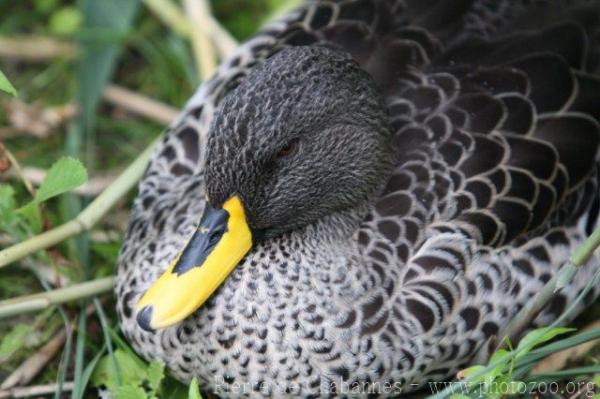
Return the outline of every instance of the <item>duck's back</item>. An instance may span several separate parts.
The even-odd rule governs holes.
[[[488,349],[480,343],[500,338],[509,321],[542,287],[599,223],[598,167],[600,140],[600,1],[563,2],[415,2],[408,27],[392,30],[398,37],[382,43],[365,65],[386,92],[399,165],[364,224],[357,238],[371,264],[383,277],[372,284],[383,286],[375,303],[394,301],[392,327],[382,334],[385,342],[394,342],[394,332],[413,325],[412,334],[420,339],[402,346],[412,354],[437,356],[442,360],[430,362],[419,356],[409,357],[404,368],[420,370],[418,378],[438,380],[471,362],[474,353]],[[598,267],[599,259],[593,258],[571,286],[559,293],[534,323],[546,324],[557,318],[576,297]],[[368,316],[369,323],[380,326],[386,307],[382,305]],[[399,267],[390,279],[388,266],[393,258],[399,259]],[[599,291],[593,288],[584,301],[589,304]],[[396,288],[385,285],[392,280]]]
[[[467,71],[479,66],[507,66],[520,57],[542,52],[556,54],[576,70],[596,74],[600,60],[598,45],[599,0],[520,1],[462,0],[447,2],[440,0],[347,0],[343,1],[308,1],[300,8],[271,23],[240,46],[233,56],[222,64],[213,78],[202,85],[190,100],[161,147],[162,153],[154,159],[164,159],[168,162],[153,162],[151,169],[169,178],[202,172],[203,142],[215,108],[224,96],[242,80],[252,68],[283,47],[305,45],[325,45],[345,50],[370,73],[390,97],[398,97],[398,88],[410,84],[411,79],[445,69],[460,80],[465,74],[448,67],[465,63]],[[597,79],[586,80],[587,112],[595,107],[592,97]],[[426,113],[432,105],[424,100],[414,105],[418,112]],[[553,92],[554,86],[547,85],[548,92],[539,94],[538,98],[546,94],[551,98],[565,94]],[[463,89],[459,87],[444,87],[461,94]],[[515,87],[498,87],[498,90],[518,91]],[[189,127],[199,132],[199,137],[189,132]],[[495,78],[507,80],[514,77],[506,75]],[[530,37],[525,41],[521,38],[537,34],[537,39]]]

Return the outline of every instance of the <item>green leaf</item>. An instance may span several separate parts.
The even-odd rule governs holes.
[[[28,222],[31,229],[34,233],[39,233],[42,228],[42,216],[37,202],[32,201],[17,210],[18,214],[22,215]]]
[[[37,191],[34,199],[16,211],[27,219],[33,232],[40,232],[42,227],[42,217],[39,208],[39,204],[47,200],[71,190],[85,183],[88,178],[86,169],[80,161],[74,158],[68,157],[63,157],[54,163],[49,170],[44,180]]]
[[[149,364],[147,372],[148,383],[153,393],[158,392],[162,381],[165,376],[164,369],[164,365],[158,362],[154,361]]]
[[[16,224],[18,218],[14,211],[16,207],[16,202],[14,197],[15,193],[14,189],[9,185],[2,184],[0,187],[0,228],[3,230],[7,230]]]
[[[499,349],[495,352],[494,352],[490,358],[489,363],[491,364],[500,361],[502,361],[505,357],[509,355],[510,353],[508,350],[504,349]]]
[[[44,180],[38,190],[35,197],[35,201],[39,203],[69,191],[87,182],[88,178],[86,169],[80,161],[74,158],[68,157],[63,157],[54,163],[49,170]]]
[[[491,383],[500,376],[501,376],[503,371],[506,367],[508,365],[508,361],[504,360],[511,352],[507,350],[503,349],[498,349],[491,357],[489,361],[490,365],[497,362],[501,362],[498,366],[494,367],[494,369],[489,372],[488,377],[489,381],[485,382]]]
[[[136,386],[141,379],[143,379],[144,369],[138,366],[137,362],[129,355],[125,352],[119,349],[114,352],[114,354],[120,373],[120,378],[124,386],[125,385],[132,385]],[[92,375],[91,381],[95,385],[105,385],[112,393],[116,393],[119,387],[115,371],[108,356],[104,356],[99,362]]]
[[[147,399],[148,397],[145,392],[141,387],[130,385],[120,387],[117,391],[116,390],[115,399]]]
[[[0,343],[0,358],[5,358],[9,357],[18,350],[24,346],[26,338],[33,330],[33,326],[25,324],[17,324],[3,337]]]
[[[462,369],[462,374],[467,378],[471,377],[471,376],[485,368],[485,366],[479,365],[474,365],[476,366],[472,366],[463,370]]]
[[[109,355],[103,357],[99,362],[91,377],[92,384],[97,386],[102,385],[106,386],[111,393],[118,397],[122,387],[139,387],[150,396],[155,396],[159,390],[164,376],[164,365],[157,362],[145,363],[136,356],[129,353],[121,349],[117,349],[114,353],[114,358],[118,366],[120,380],[122,385],[120,387],[112,361]],[[125,394],[135,394],[136,391],[125,391]],[[145,386],[148,390],[144,391]]]
[[[4,91],[11,95],[16,96],[17,95],[17,91],[7,78],[0,69],[0,90]]]
[[[52,15],[49,22],[50,31],[55,34],[62,35],[71,35],[77,32],[81,26],[83,21],[83,16],[79,10],[76,7],[68,6],[60,9],[54,13]]]
[[[522,338],[518,345],[516,349],[520,353],[515,357],[520,357],[524,355],[536,346],[548,341],[559,335],[565,334],[576,330],[572,328],[558,327],[550,329],[546,327],[542,327],[531,331]]]
[[[142,359],[138,357],[131,347],[112,329],[110,329],[110,335],[117,347],[133,360],[136,362],[136,366],[140,368],[146,368],[146,363]]]
[[[0,187],[0,212],[7,211],[13,211],[16,206],[14,197],[15,193],[11,185],[1,184]]]
[[[188,399],[202,399],[199,388],[198,383],[195,377],[194,377],[191,382],[189,388]]]

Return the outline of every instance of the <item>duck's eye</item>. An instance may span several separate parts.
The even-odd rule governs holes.
[[[299,141],[298,139],[292,139],[283,147],[281,148],[277,154],[277,158],[281,158],[290,156],[296,152],[298,147]]]

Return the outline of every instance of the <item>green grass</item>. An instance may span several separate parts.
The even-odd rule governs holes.
[[[101,90],[106,82],[114,82],[177,108],[184,104],[200,82],[189,40],[169,28],[154,13],[135,1],[113,0],[26,0],[20,1],[0,0],[0,15],[11,17],[0,19],[0,37],[35,35],[79,43],[82,50],[78,59],[59,57],[36,63],[5,59],[0,61],[0,89],[11,93],[14,86],[20,101],[30,104],[36,102],[42,107],[62,105],[78,99],[82,112],[79,117],[59,127],[49,136],[43,139],[22,134],[3,141],[22,166],[50,169],[57,161],[67,155],[81,160],[90,176],[120,172],[165,129],[161,124],[129,114],[101,100]],[[0,382],[65,327],[74,328],[57,355],[29,385],[74,381],[73,398],[96,397],[94,386],[102,385],[118,393],[117,397],[146,398],[198,398],[196,386],[186,387],[169,377],[158,363],[145,364],[119,336],[112,295],[105,295],[100,298],[69,303],[42,311],[0,320]],[[32,263],[44,265],[74,283],[113,274],[124,228],[123,219],[135,195],[131,193],[89,233],[67,241],[48,251],[41,251],[16,265],[0,269],[0,299],[12,298],[54,288],[52,282],[26,267]],[[48,180],[33,198],[20,181],[12,180],[0,185],[0,235],[3,239],[20,241],[33,235],[36,230],[58,226],[70,219],[90,201],[86,198],[64,193],[85,180],[81,173],[68,180],[66,170],[59,171],[61,179]],[[531,376],[526,373],[543,355],[600,335],[600,331],[594,330],[583,334],[561,335],[552,343],[543,346],[540,335],[527,347],[499,353],[491,363],[470,370],[471,378],[520,383],[533,379],[560,378],[593,380],[600,371],[596,366],[583,368],[598,363],[599,349],[595,349],[585,358],[560,374]],[[213,0],[214,15],[239,40],[245,39],[289,0]],[[580,327],[600,317],[600,304],[591,308],[572,325]],[[93,238],[95,232],[110,232],[117,235],[107,241],[98,241]],[[0,109],[13,99],[12,94],[1,92]],[[9,126],[8,114],[0,110],[0,127]],[[77,167],[71,162],[67,168],[70,174]],[[25,211],[14,211],[26,205]]]

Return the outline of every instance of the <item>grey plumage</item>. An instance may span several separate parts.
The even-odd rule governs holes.
[[[310,2],[249,40],[196,94],[161,143],[140,186],[120,258],[116,293],[122,330],[137,351],[146,358],[162,360],[179,379],[197,376],[206,389],[218,389],[221,396],[237,396],[233,383],[263,388],[248,392],[254,396],[341,394],[341,383],[389,382],[406,393],[430,380],[445,379],[468,364],[555,272],[597,222],[600,97],[600,2],[355,0]],[[205,205],[205,193],[216,207],[234,192],[244,197],[252,228],[266,231],[264,238],[206,304],[182,324],[150,334],[138,328],[132,309],[139,298],[184,245]],[[551,322],[582,288],[600,263],[597,256],[579,273],[574,284],[557,297],[535,323]]]

